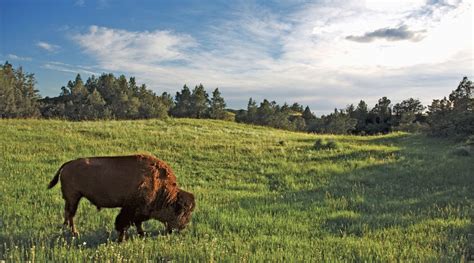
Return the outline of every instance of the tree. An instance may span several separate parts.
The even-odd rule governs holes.
[[[256,115],[256,119],[255,123],[261,125],[269,125],[271,116],[273,115],[275,111],[274,107],[275,103],[271,103],[266,99],[263,100],[263,101],[257,109]]]
[[[324,115],[319,118],[314,119],[309,123],[308,128],[308,132],[322,133],[341,134],[345,134],[350,133],[354,130],[357,123],[356,119],[352,118],[344,111],[335,109],[333,113],[325,116]]]
[[[35,87],[36,82],[34,74],[24,73],[22,68],[14,69],[10,63],[6,62],[0,69],[0,118],[31,117],[37,117],[40,115],[39,106],[39,101],[40,97]]]
[[[453,108],[455,111],[462,112],[473,111],[474,109],[474,100],[472,96],[472,91],[474,87],[473,83],[466,77],[464,77],[456,89],[449,95],[449,99],[452,103],[453,104]]]
[[[218,89],[217,87],[213,92],[212,95],[210,106],[209,113],[210,118],[215,119],[225,119],[226,117],[226,109],[225,111],[226,104],[224,100],[221,96],[221,94]]]
[[[303,113],[304,112],[303,107],[303,106],[296,102],[292,104],[290,108],[293,112]]]
[[[74,81],[68,81],[67,87],[69,90],[67,97],[65,99],[66,103],[65,104],[65,113],[67,118],[73,120],[80,120],[87,119],[87,102],[88,92],[81,78],[80,74],[77,74]]]
[[[257,112],[258,108],[256,102],[256,101],[251,98],[250,97],[248,103],[247,107],[247,111],[246,122],[249,123],[254,123],[254,125],[257,121]]]
[[[353,116],[357,121],[357,123],[355,127],[355,133],[359,134],[363,134],[367,133],[367,127],[368,117],[369,113],[367,103],[366,105],[365,101],[361,100],[354,111]]]
[[[425,108],[418,99],[409,98],[401,102],[394,105],[393,110],[395,120],[394,123],[397,126],[402,126],[411,124],[420,119],[422,115]]]
[[[464,77],[456,89],[450,94],[449,98],[453,106],[451,116],[451,120],[454,126],[456,136],[465,137],[474,134],[474,99],[472,95],[472,91],[474,87],[473,83],[466,77]]]
[[[383,133],[387,133],[391,131],[392,121],[392,111],[390,106],[391,102],[387,97],[382,97],[370,112],[368,117],[369,121],[369,125],[367,125],[367,132],[370,134]]]
[[[310,106],[306,106],[306,107],[303,112],[302,114],[302,118],[304,119],[306,125],[309,125],[310,122],[316,118],[316,117],[311,111],[309,107]]]
[[[85,114],[84,119],[93,120],[101,119],[105,118],[110,117],[108,111],[105,111],[105,101],[100,94],[95,88],[87,97],[85,110],[86,110]]]
[[[191,108],[191,92],[187,85],[185,84],[182,89],[181,92],[177,92],[175,98],[176,103],[175,104],[174,108],[172,110],[172,115],[176,117],[191,117],[191,112],[190,114]]]
[[[167,116],[170,114],[171,110],[174,106],[174,101],[172,97],[169,93],[165,92],[164,91],[160,97],[160,100],[162,105],[163,111],[164,109],[166,113],[167,114],[162,116]]]
[[[16,117],[17,113],[16,101],[15,90],[14,84],[16,80],[14,70],[12,65],[7,62],[5,62],[0,71],[0,118],[9,118]]]
[[[428,123],[430,126],[430,134],[437,136],[448,136],[454,134],[454,126],[450,117],[451,116],[452,104],[445,96],[442,100],[435,99],[429,107],[428,105]]]
[[[430,127],[429,129],[429,133],[436,136],[452,136],[464,138],[474,134],[474,102],[472,96],[472,89],[474,88],[472,82],[466,77],[464,77],[456,89],[450,93],[448,100],[446,97],[441,100],[433,100],[432,104],[428,108],[428,115],[427,120]]]
[[[207,114],[209,102],[208,96],[209,97],[202,84],[198,85],[200,86],[195,86],[195,88],[192,93],[191,98],[191,117],[201,119],[199,118],[203,118],[207,117]]]
[[[301,131],[306,131],[307,126],[304,118],[300,116],[298,116],[291,120],[292,125],[294,129],[294,130]]]

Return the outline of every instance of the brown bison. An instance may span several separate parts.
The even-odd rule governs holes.
[[[74,235],[78,234],[73,220],[80,200],[83,196],[99,209],[120,207],[122,208],[115,221],[115,227],[119,234],[119,241],[123,240],[125,233],[129,226],[135,225],[140,236],[144,234],[141,223],[151,218],[159,220],[165,224],[167,233],[171,233],[173,229],[183,230],[191,219],[191,214],[195,207],[194,195],[178,188],[175,175],[169,166],[164,162],[150,155],[131,155],[133,156],[99,157],[81,158],[64,163],[49,184],[48,189],[53,188],[60,179],[62,195],[65,200],[65,218],[64,225],[68,225]]]

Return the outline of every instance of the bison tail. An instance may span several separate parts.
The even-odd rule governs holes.
[[[65,163],[59,168],[59,169],[56,173],[52,180],[50,182],[48,186],[48,189],[51,189],[52,188],[58,183],[60,174],[61,174],[63,167],[69,162]]]

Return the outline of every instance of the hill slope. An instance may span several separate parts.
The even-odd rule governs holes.
[[[170,120],[79,122],[36,120],[0,120],[0,260],[14,261],[35,260],[112,260],[128,259],[134,262],[165,260],[234,261],[279,260],[361,260],[393,261],[397,259],[416,261],[459,261],[467,244],[474,213],[474,163],[472,157],[458,157],[450,154],[449,142],[401,133],[378,137],[320,136],[210,120],[168,119]],[[164,228],[159,222],[150,221],[144,225],[150,236],[142,240],[131,230],[132,239],[117,245],[113,223],[118,209],[104,209],[99,212],[86,200],[81,201],[76,220],[81,236],[75,240],[61,229],[64,204],[58,187],[48,191],[47,184],[61,164],[68,160],[87,156],[128,154],[147,151],[168,162],[174,169],[181,187],[194,193],[197,198],[197,206],[191,226],[181,234],[162,236],[157,233]],[[313,150],[314,140],[322,137],[335,139],[341,146],[336,150]]]

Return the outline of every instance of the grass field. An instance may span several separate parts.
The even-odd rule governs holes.
[[[322,261],[436,261],[459,262],[469,242],[468,233],[474,234],[474,158],[452,155],[450,141],[402,133],[371,137],[312,135],[211,120],[171,119],[167,120],[75,122],[36,120],[0,120],[0,261],[116,261],[127,260],[131,262],[158,261]],[[180,186],[196,195],[197,205],[191,225],[180,234],[159,235],[163,227],[158,221],[149,221],[144,225],[150,236],[140,239],[133,228],[129,231],[131,239],[120,244],[115,242],[117,237],[113,224],[118,209],[104,209],[99,212],[86,199],[82,200],[76,218],[77,227],[81,234],[77,239],[61,228],[64,204],[59,186],[46,191],[47,184],[61,164],[68,160],[87,156],[132,154],[142,152],[152,153],[172,165]],[[340,147],[334,150],[314,150],[313,145],[317,138],[334,139]]]

